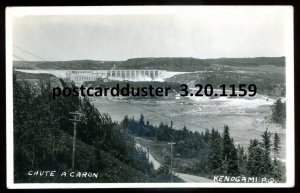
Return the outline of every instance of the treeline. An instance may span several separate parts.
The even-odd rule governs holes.
[[[116,63],[115,61],[106,61],[86,60],[75,60],[71,61],[14,61],[13,65],[14,65],[15,68],[28,69],[34,69],[38,68],[45,69],[68,70],[108,70],[112,68]]]
[[[213,64],[219,64],[231,66],[242,66],[246,67],[250,66],[269,65],[281,66],[285,66],[285,57],[255,57],[253,58],[223,58],[209,59],[205,59],[206,62]]]
[[[280,75],[268,74],[255,73],[255,74],[238,73],[219,71],[218,72],[211,73],[213,72],[208,73],[204,76],[202,80],[197,80],[196,83],[208,84],[212,84],[216,88],[223,84],[227,85],[228,86],[232,84],[247,84],[247,85],[251,84],[255,84],[258,89],[258,93],[260,94],[264,94],[270,96],[278,96],[280,97],[285,96],[285,77]]]
[[[39,86],[34,86],[28,82],[24,81],[17,81],[14,74],[13,90],[14,120],[14,179],[16,183],[57,182],[148,182],[168,182],[170,177],[158,172],[154,170],[152,164],[149,164],[145,151],[137,147],[134,140],[131,135],[118,124],[112,121],[109,115],[100,113],[86,98],[80,99],[77,97],[62,97],[56,100],[51,99],[51,82],[41,82]],[[72,150],[73,130],[72,115],[69,113],[80,110],[84,115],[81,120],[77,125],[77,133],[75,161],[75,171],[84,172],[95,172],[99,174],[97,178],[69,178],[57,176],[53,177],[35,177],[26,175],[30,170],[35,171],[54,170],[58,172],[72,172]],[[61,80],[61,87],[73,86]]]
[[[258,89],[257,90],[258,94],[262,94],[270,96],[284,97],[286,92],[285,77],[286,76],[272,73],[267,74],[261,73],[239,73],[232,71],[233,72],[228,71],[224,71],[220,70],[222,71],[217,71],[201,73],[196,73],[184,74],[176,75],[170,78],[166,79],[166,81],[171,82],[188,83],[193,81],[195,85],[197,84],[201,84],[203,85],[210,84],[216,89],[221,88],[218,86],[225,84],[228,88],[232,84],[238,85],[239,84],[255,84]]]
[[[176,142],[173,150],[175,155],[181,155],[181,157],[196,160],[191,165],[179,166],[175,169],[180,172],[193,174],[210,177],[214,175],[223,175],[236,176],[238,175],[264,177],[271,177],[279,181],[285,180],[284,173],[284,167],[282,162],[278,160],[280,148],[280,139],[277,133],[274,135],[273,142],[271,138],[271,134],[267,129],[262,135],[262,140],[255,139],[251,140],[249,147],[245,150],[241,145],[235,146],[234,139],[230,136],[229,127],[224,125],[224,130],[222,134],[214,129],[209,130],[207,129],[202,133],[189,131],[186,127],[180,130],[175,129],[170,126],[162,123],[158,126],[153,126],[147,120],[146,122],[142,113],[140,118],[137,122],[134,118],[128,118],[126,115],[120,125],[124,128],[128,128],[131,133],[140,137],[152,138],[153,140],[171,142],[169,141]]]
[[[73,70],[109,70],[114,67],[117,69],[141,69],[145,70],[150,69],[164,70],[173,71],[196,71],[203,70],[210,65],[202,59],[193,58],[189,57],[172,57],[168,58],[135,58],[129,59],[125,61],[108,61],[86,60],[62,61],[48,61],[38,62],[18,61],[14,61],[14,68],[31,69],[40,68],[44,69]]]
[[[162,123],[158,126],[149,125],[149,121],[145,121],[142,113],[140,119],[140,120],[136,122],[133,118],[129,118],[126,115],[121,123],[121,127],[129,130],[133,134],[137,136],[144,137],[154,138],[155,140],[164,141],[176,141],[177,144],[181,144],[174,150],[178,153],[185,157],[190,158],[197,158],[201,159],[207,148],[207,144],[203,141],[203,137],[198,132],[194,133],[190,131],[185,127],[181,130],[176,130],[172,128],[173,127]]]
[[[175,71],[188,71],[188,72],[205,70],[208,66],[208,68],[213,64],[217,64],[231,66],[240,66],[244,67],[264,65],[268,65],[285,66],[285,57],[267,57],[245,58],[227,58],[205,59],[201,59],[189,57],[168,57],[154,58],[148,57],[150,58],[132,58],[125,61],[109,61],[87,60],[60,61],[44,61],[42,62],[14,61],[14,67],[18,68],[27,69],[33,69],[37,68],[48,69],[57,69],[64,70],[62,69],[73,70],[109,70],[113,67],[116,66],[117,69],[153,69]]]

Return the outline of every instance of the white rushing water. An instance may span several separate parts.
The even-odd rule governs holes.
[[[116,100],[112,101],[99,97],[94,97],[93,103],[98,110],[103,113],[107,113],[116,121],[122,121],[125,115],[139,119],[142,112],[145,117],[145,120],[149,120],[150,124],[158,125],[162,122],[170,125],[171,119],[174,124],[173,128],[180,129],[186,126],[188,130],[201,132],[212,128],[219,130],[222,134],[225,125],[229,126],[231,136],[234,140],[236,145],[239,144],[247,148],[251,139],[255,138],[261,140],[262,133],[267,129],[272,133],[272,141],[275,133],[278,133],[281,141],[281,158],[285,159],[285,147],[286,143],[285,138],[285,130],[281,126],[271,122],[272,107],[274,99],[261,95],[256,95],[255,97],[247,98],[230,98],[222,97],[214,99],[211,99],[207,97],[185,97],[181,99],[183,103],[178,102],[181,100],[171,99],[147,99],[137,100],[133,99],[129,100]]]

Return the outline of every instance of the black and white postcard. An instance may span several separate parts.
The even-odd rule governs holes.
[[[6,47],[7,187],[12,189],[29,188],[98,188],[233,187],[294,187],[294,72],[293,37],[293,6],[103,6],[99,7],[6,7]]]

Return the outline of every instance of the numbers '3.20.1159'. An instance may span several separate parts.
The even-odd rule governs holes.
[[[242,84],[234,85],[236,84],[227,85],[223,84],[221,85],[216,89],[215,90],[211,84],[201,85],[203,84],[196,84],[195,87],[197,88],[196,91],[193,89],[189,89],[188,85],[184,84],[181,84],[180,87],[181,87],[180,94],[182,96],[218,96],[222,97],[223,96],[228,96],[233,97],[240,96],[238,97],[248,96],[252,97],[256,95],[257,91],[257,88],[255,84],[251,84],[247,85],[248,84]]]

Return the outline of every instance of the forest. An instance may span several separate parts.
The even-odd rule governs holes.
[[[203,132],[192,132],[185,127],[180,130],[172,128],[172,122],[170,126],[162,123],[158,126],[151,125],[145,118],[142,113],[139,120],[125,116],[121,124],[124,129],[128,128],[133,135],[146,138],[156,141],[176,142],[173,149],[174,155],[180,155],[181,157],[193,160],[191,164],[185,165],[178,165],[175,169],[177,172],[186,173],[207,177],[213,179],[213,175],[245,176],[254,177],[267,177],[276,179],[278,183],[285,180],[285,165],[278,159],[280,148],[280,139],[277,133],[273,135],[267,130],[261,135],[261,139],[252,139],[247,149],[239,145],[236,146],[234,140],[230,135],[230,131],[229,126],[225,125],[222,133],[213,128],[211,130],[207,129]],[[169,159],[163,164],[170,165]]]
[[[51,99],[52,89],[50,81],[43,81],[38,85],[34,85],[26,81],[17,81],[15,74],[14,76],[13,98],[14,110],[14,177],[15,183],[53,183],[100,182],[168,182],[170,178],[170,174],[160,170],[154,170],[152,164],[149,164],[145,151],[141,148],[137,147],[132,136],[118,124],[112,121],[109,115],[101,113],[91,104],[87,98],[80,99],[79,97],[62,97],[55,100]],[[77,125],[77,134],[74,171],[77,172],[83,171],[98,172],[98,178],[67,178],[58,176],[52,177],[43,177],[29,176],[28,171],[47,170],[55,170],[58,172],[72,172],[72,151],[73,129],[72,116],[69,112],[80,111],[84,114],[81,120]],[[60,80],[63,87],[73,86],[61,80]],[[174,176],[174,181],[181,181]]]

